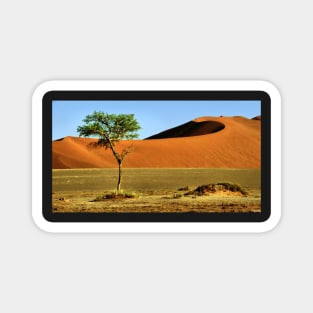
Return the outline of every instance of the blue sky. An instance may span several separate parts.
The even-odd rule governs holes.
[[[74,101],[59,101],[53,101],[52,108],[52,127],[53,131],[52,138],[54,140],[69,136],[78,136],[76,130],[78,126],[83,125],[82,121],[86,115],[93,113],[95,111],[102,111],[111,114],[134,114],[137,120],[142,128],[139,132],[139,138],[142,139],[187,122],[195,118],[203,116],[235,116],[240,115],[248,118],[252,118],[261,114],[261,108],[260,101],[163,101],[137,101]]]

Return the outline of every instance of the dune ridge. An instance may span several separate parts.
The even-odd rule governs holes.
[[[181,125],[174,127],[142,140],[129,140],[121,141],[117,146],[117,150],[133,145],[133,150],[126,158],[123,164],[125,168],[205,168],[259,168],[261,160],[261,117],[250,119],[241,116],[231,117],[214,117],[206,116],[197,118]],[[56,169],[85,168],[114,168],[118,166],[111,152],[102,148],[92,148],[90,143],[98,141],[96,139],[73,137],[66,137],[52,142],[52,168]]]
[[[206,121],[199,121],[195,119],[195,120],[186,123],[173,128],[169,129],[147,138],[145,139],[163,139],[168,138],[187,137],[210,134],[217,132],[225,128],[224,124],[218,121],[214,121],[210,120]]]

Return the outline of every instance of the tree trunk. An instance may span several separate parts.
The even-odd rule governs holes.
[[[119,170],[118,175],[117,191],[119,193],[120,191],[121,184],[122,168],[122,162],[120,161],[118,161],[118,172]]]

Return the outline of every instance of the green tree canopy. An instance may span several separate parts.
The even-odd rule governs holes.
[[[116,144],[121,140],[138,138],[138,134],[137,131],[141,128],[134,116],[134,114],[109,114],[99,111],[95,111],[93,114],[87,115],[83,121],[84,125],[77,127],[77,131],[81,137],[95,137],[99,139],[95,146],[101,146],[107,149],[109,148],[112,152],[118,164],[119,171],[119,175],[117,187],[117,191],[120,192],[121,178],[121,171],[122,163],[126,155],[132,151],[132,144],[120,152],[116,151]]]

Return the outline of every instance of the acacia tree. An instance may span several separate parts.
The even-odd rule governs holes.
[[[132,144],[119,152],[116,150],[116,144],[123,139],[134,139],[139,137],[137,132],[140,128],[140,125],[134,117],[134,114],[109,114],[99,111],[95,111],[93,114],[87,115],[83,122],[86,124],[76,127],[80,137],[97,137],[98,141],[94,145],[103,147],[106,149],[110,149],[118,164],[118,175],[117,192],[120,192],[122,173],[122,164],[127,154],[129,154],[132,150]]]

